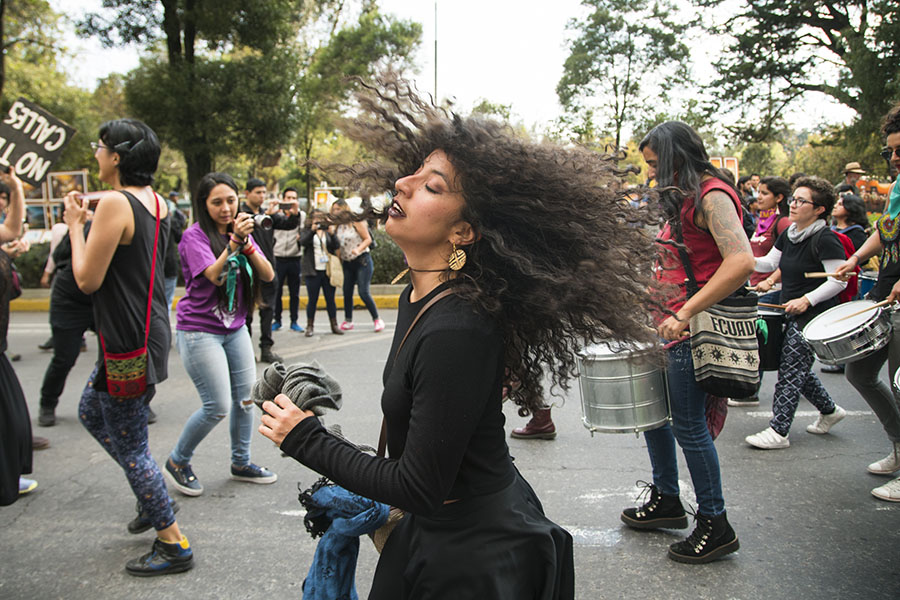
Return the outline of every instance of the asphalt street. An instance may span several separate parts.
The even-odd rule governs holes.
[[[900,587],[900,505],[872,498],[869,490],[888,480],[866,473],[865,465],[886,455],[890,445],[874,414],[841,375],[820,375],[828,390],[849,415],[826,436],[809,435],[804,427],[815,419],[813,407],[803,399],[786,450],[760,451],[745,445],[744,437],[767,427],[775,375],[765,376],[760,407],[730,409],[724,430],[716,443],[721,460],[728,516],[740,539],[741,551],[719,562],[693,567],[668,560],[666,546],[690,532],[642,532],[629,530],[618,521],[621,509],[634,504],[637,480],[651,480],[644,439],[631,434],[591,434],[582,425],[578,385],[564,394],[553,414],[559,433],[555,441],[509,440],[518,468],[535,488],[548,515],[574,535],[577,598],[723,599],[760,600],[830,598],[897,599]],[[125,561],[149,550],[154,534],[129,535],[126,528],[136,505],[121,471],[77,421],[76,406],[96,354],[97,340],[89,335],[88,347],[71,373],[57,413],[60,422],[52,428],[34,427],[35,433],[50,438],[52,447],[35,453],[34,476],[40,487],[11,506],[0,508],[0,599],[186,599],[301,598],[301,586],[316,546],[304,529],[296,491],[313,483],[318,476],[287,457],[262,436],[254,433],[252,460],[277,472],[280,480],[269,486],[230,481],[228,423],[218,426],[199,447],[192,464],[206,491],[201,497],[187,498],[172,492],[182,506],[177,519],[195,550],[196,567],[186,574],[150,579],[134,579],[124,572]],[[376,334],[361,313],[357,329],[341,337],[328,334],[322,310],[313,339],[290,331],[275,332],[276,349],[288,362],[318,360],[344,387],[344,408],[326,421],[340,424],[349,439],[375,444],[380,424],[381,374],[394,330],[396,311],[385,310],[386,331]],[[166,458],[189,415],[199,407],[199,399],[175,349],[170,356],[170,375],[152,403],[160,421],[150,426],[151,448],[160,465]],[[35,421],[40,385],[50,354],[36,349],[49,335],[46,313],[12,313],[8,352],[23,355],[14,365],[25,391]],[[378,556],[368,539],[362,540],[356,580],[360,597],[365,599]],[[689,475],[681,459],[682,498],[694,505]],[[522,423],[513,406],[506,405],[507,431]]]

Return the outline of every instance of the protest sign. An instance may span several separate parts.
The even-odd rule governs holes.
[[[34,186],[39,187],[53,163],[59,156],[76,130],[41,107],[23,98],[19,98],[11,106],[7,115],[0,124],[0,169],[4,170],[11,165],[15,167],[16,173],[21,180]]]

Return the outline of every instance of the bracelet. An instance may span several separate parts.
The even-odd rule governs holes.
[[[255,247],[251,245],[246,249],[242,250],[241,253],[246,256],[250,256],[256,252],[256,248]]]
[[[775,286],[775,282],[770,278],[768,278],[764,281],[771,287]]]
[[[233,234],[232,234],[230,238],[230,241],[240,247],[244,246],[247,242],[247,237],[242,240],[237,236]]]

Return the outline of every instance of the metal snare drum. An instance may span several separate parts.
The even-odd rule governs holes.
[[[604,342],[587,348],[581,352],[578,359],[579,379],[583,413],[583,425],[592,432],[614,433],[639,432],[657,428],[666,424],[670,418],[665,371],[654,362],[649,348],[627,349],[614,349]]]
[[[824,364],[833,365],[857,361],[882,348],[889,342],[892,332],[890,312],[879,307],[848,318],[844,318],[876,303],[869,300],[858,300],[841,304],[826,311],[811,320],[802,331],[802,335],[810,345],[817,359]]]

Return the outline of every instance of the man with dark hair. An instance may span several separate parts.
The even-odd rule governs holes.
[[[293,229],[274,229],[274,247],[276,278],[276,299],[274,321],[272,325],[272,331],[280,329],[282,325],[281,319],[283,308],[282,298],[284,281],[287,280],[289,294],[290,330],[303,333],[303,327],[298,323],[301,262],[301,249],[298,242],[304,219],[301,214],[297,227]],[[295,187],[286,187],[282,193],[281,210],[286,217],[299,213],[298,193]]]
[[[752,173],[750,177],[749,184],[749,188],[754,199],[758,196],[759,185],[760,183],[760,175],[756,173]]]
[[[252,236],[258,246],[270,263],[277,269],[277,263],[274,253],[274,230],[293,230],[298,226],[299,220],[296,208],[292,214],[279,213],[278,202],[270,202],[266,210],[263,209],[263,203],[266,197],[266,183],[260,179],[251,177],[246,183],[246,201],[240,205],[240,210],[255,216],[267,215],[271,220],[271,228],[264,227],[257,217]],[[261,283],[261,301],[259,306],[260,328],[260,362],[281,362],[281,357],[272,351],[273,342],[272,335],[273,307],[275,302],[276,286],[274,281]],[[247,315],[247,324],[252,336],[252,314]]]

